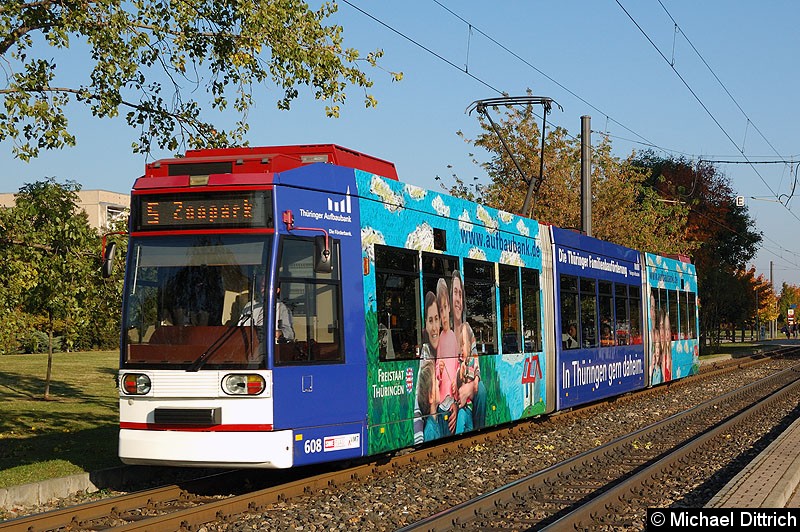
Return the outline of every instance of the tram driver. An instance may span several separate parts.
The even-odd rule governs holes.
[[[292,320],[292,313],[280,297],[281,290],[279,285],[276,292],[276,316],[275,339],[276,343],[284,343],[294,341],[295,337]]]
[[[244,306],[241,311],[238,326],[254,326],[259,327],[263,325],[263,308],[265,292],[265,276],[259,275],[255,281],[256,289],[248,302]]]
[[[246,305],[242,309],[238,324],[240,326],[248,326],[263,327],[263,308],[266,290],[266,280],[264,275],[259,275],[256,280],[255,284],[257,288],[256,293]],[[280,297],[280,286],[277,287],[276,294],[276,308],[275,343],[284,343],[294,341],[295,337],[293,326],[293,322],[292,313]]]

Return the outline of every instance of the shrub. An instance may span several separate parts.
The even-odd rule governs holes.
[[[32,330],[27,334],[23,335],[20,340],[20,347],[24,353],[46,353],[48,350],[48,334],[38,330]],[[55,336],[53,339],[53,351],[57,352],[62,350],[63,338],[62,336]]]

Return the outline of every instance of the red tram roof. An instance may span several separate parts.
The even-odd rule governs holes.
[[[322,162],[362,170],[392,179],[397,180],[397,172],[393,163],[343,147],[333,144],[311,144],[301,145],[227,148],[190,150],[182,157],[159,160],[146,165],[145,178],[174,176],[247,173],[273,173],[285,171],[305,165]]]

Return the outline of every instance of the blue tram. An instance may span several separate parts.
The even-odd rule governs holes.
[[[557,387],[556,408],[562,409],[642,388],[647,384],[645,368],[645,348],[642,333],[642,308],[643,272],[641,253],[626,247],[602,241],[573,232],[553,227],[554,287],[557,295],[556,330],[563,331],[555,346],[557,365],[556,377]]]
[[[698,369],[696,272],[690,262],[640,252],[398,181],[392,164],[332,144],[191,151],[185,157],[152,162],[132,190],[131,235],[126,273],[120,370],[120,458],[127,464],[278,468],[371,455],[571,407],[692,374]]]

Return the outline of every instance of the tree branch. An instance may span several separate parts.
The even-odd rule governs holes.
[[[10,32],[6,38],[0,41],[0,55],[4,55],[12,46],[18,42],[21,37],[35,30],[41,30],[52,26],[49,24],[44,24],[40,26],[21,26]]]

